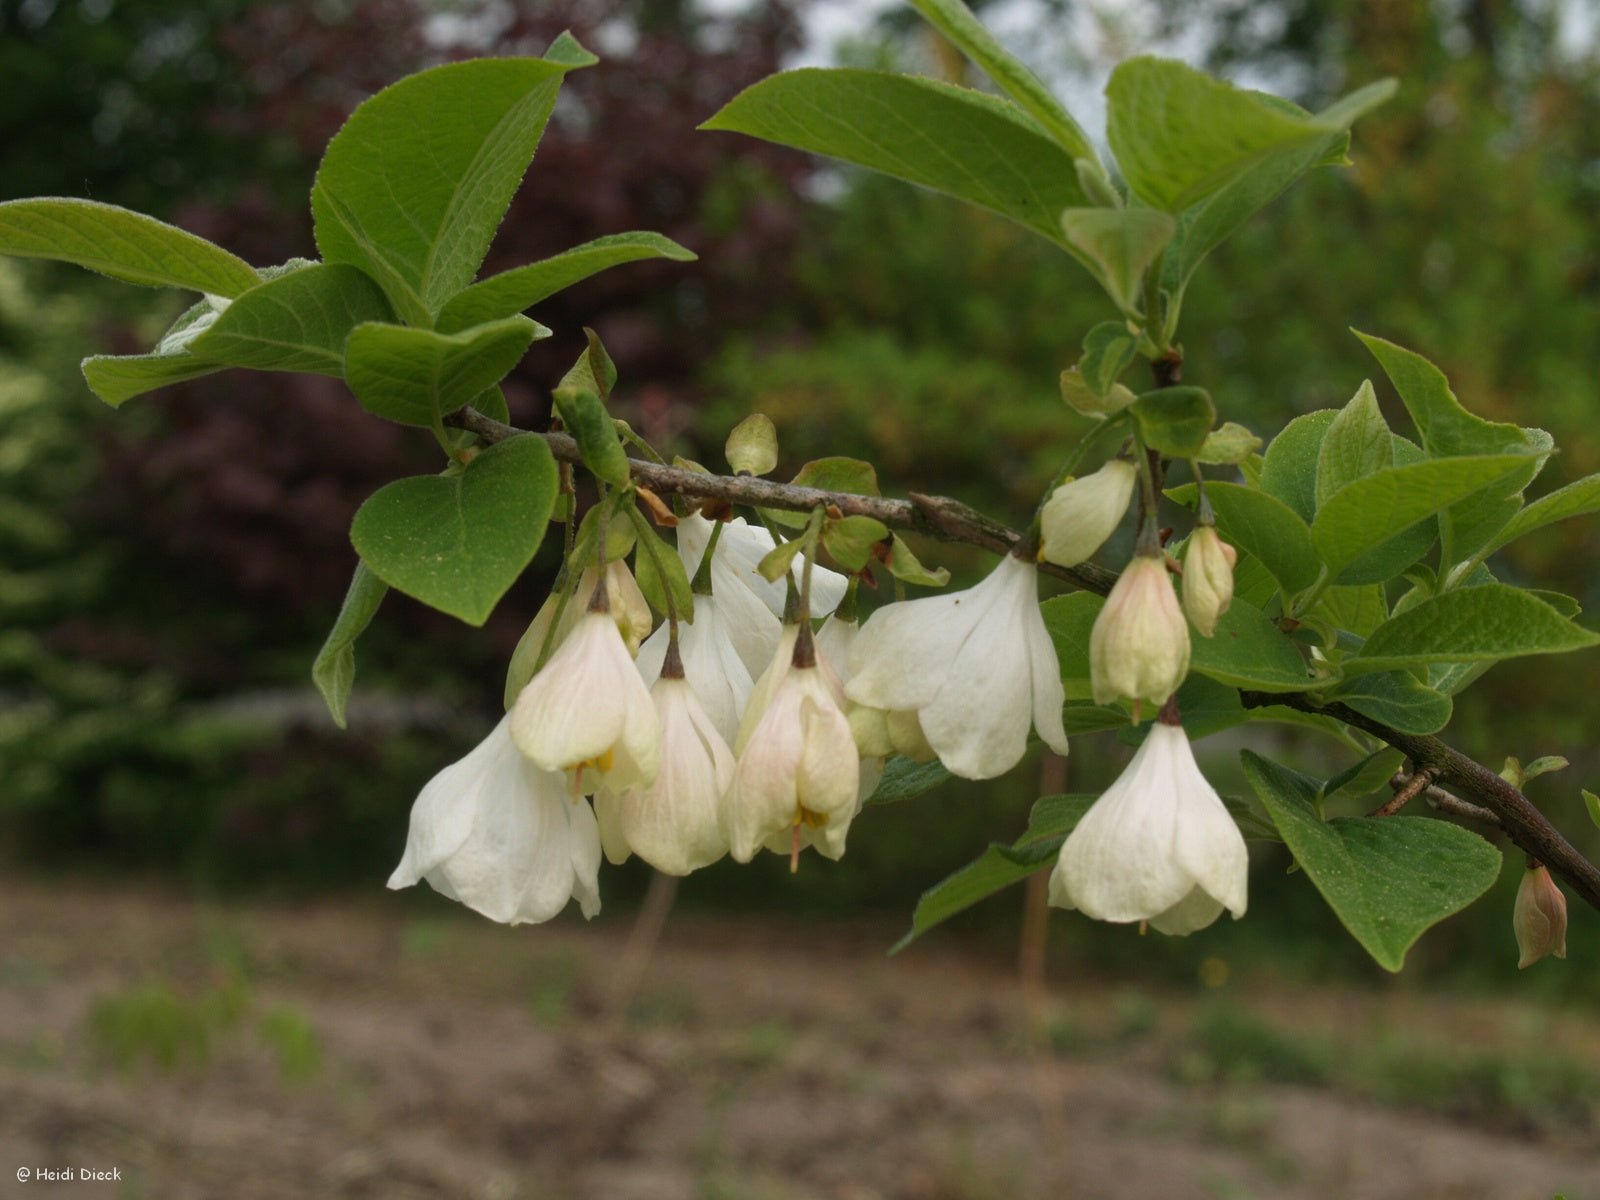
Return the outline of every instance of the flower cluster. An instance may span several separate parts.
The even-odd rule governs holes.
[[[804,542],[781,546],[765,528],[691,513],[677,521],[677,551],[695,603],[680,621],[673,601],[659,629],[635,578],[620,560],[587,567],[543,607],[519,645],[508,676],[507,715],[479,747],[429,781],[414,806],[408,844],[389,886],[429,885],[496,921],[545,921],[576,898],[586,916],[598,910],[598,862],[637,856],[664,873],[682,876],[727,856],[746,863],[764,849],[797,857],[807,847],[836,860],[889,755],[940,761],[951,773],[980,781],[1002,775],[1022,760],[1032,733],[1057,754],[1067,753],[1062,672],[1039,602],[1037,558],[1074,565],[1095,553],[1122,521],[1138,477],[1134,465],[1118,458],[1087,479],[1067,481],[1041,507],[1038,532],[972,589],[883,604],[858,628],[853,582],[798,553],[819,543],[820,509]],[[1108,921],[1147,921],[1164,932],[1185,933],[1244,906],[1245,848],[1231,817],[1201,777],[1170,700],[1189,666],[1188,621],[1209,636],[1231,593],[1232,553],[1206,524],[1191,539],[1181,608],[1164,555],[1143,546],[1104,604],[1090,638],[1092,688],[1097,704],[1124,699],[1167,706],[1128,769],[1066,840],[1051,884],[1052,902]],[[834,613],[814,627],[811,611]]]

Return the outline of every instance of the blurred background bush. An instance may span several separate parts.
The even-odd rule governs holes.
[[[593,325],[622,367],[621,413],[660,445],[718,466],[727,426],[755,409],[778,421],[788,469],[822,452],[875,460],[886,491],[943,491],[1020,522],[1074,429],[1054,382],[1103,303],[1073,263],[997,217],[695,126],[740,88],[802,56],[962,77],[950,50],[892,8],[830,43],[841,5],[677,0],[316,0],[0,0],[0,196],[80,195],[155,212],[265,265],[313,250],[305,196],[322,146],[358,101],[403,74],[454,56],[536,52],[568,26],[605,61],[570,81],[487,269],[536,258],[606,232],[657,228],[700,253],[698,264],[632,264],[579,285],[534,312],[557,336],[537,345],[506,388],[519,423],[542,420],[551,386]],[[366,416],[333,380],[238,373],[183,384],[113,414],[86,392],[77,359],[147,345],[182,303],[40,264],[0,262],[0,846],[30,867],[178,876],[218,890],[377,889],[398,855],[415,790],[475,740],[496,711],[504,662],[554,568],[544,555],[483,631],[469,630],[393,594],[361,643],[350,733],[333,730],[307,674],[354,564],[347,523],[364,497],[394,475],[430,469],[429,440]],[[1594,419],[1600,364],[1600,36],[1581,3],[1504,0],[1146,0],[1139,4],[1006,0],[985,7],[1033,66],[1078,103],[1123,56],[1156,48],[1313,107],[1385,73],[1401,77],[1401,93],[1357,130],[1353,170],[1324,171],[1254,220],[1200,274],[1185,309],[1188,378],[1211,388],[1225,414],[1268,435],[1300,412],[1343,403],[1372,369],[1348,325],[1386,335],[1437,360],[1475,411],[1550,428],[1562,448],[1539,488],[1600,469]],[[1026,770],[995,785],[956,787],[863,819],[840,865],[714,867],[684,887],[689,903],[834,911],[871,906],[905,913],[919,890],[1017,827],[1036,790]],[[1560,752],[1574,765],[1531,786],[1535,798],[1593,854],[1600,839],[1581,817],[1578,786],[1600,784],[1599,709],[1584,671],[1535,663],[1500,665],[1458,707],[1451,737],[1485,762]],[[1151,956],[1135,939],[1073,922],[1068,959],[1192,977],[1202,955],[1252,956],[1292,973],[1372,972],[1305,882],[1262,854],[1250,920]],[[1514,971],[1508,922],[1514,869],[1496,893],[1423,942],[1412,958],[1420,979],[1502,980]],[[1515,548],[1505,572],[1598,601],[1600,544],[1593,521],[1563,525]],[[1102,785],[1123,761],[1115,740],[1083,738],[1070,763],[1074,791]],[[1600,996],[1594,971],[1534,971],[1528,987]],[[969,928],[1004,929],[1016,905],[978,910]],[[1222,790],[1241,790],[1226,746],[1213,759]],[[612,872],[607,900],[628,898],[641,876]],[[1600,947],[1583,918],[1574,922],[1574,958]],[[941,551],[929,556],[971,574],[981,563]]]

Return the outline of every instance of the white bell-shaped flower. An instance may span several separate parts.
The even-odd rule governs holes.
[[[760,622],[751,606],[754,601],[773,618],[782,618],[788,591],[784,580],[770,581],[760,574],[756,566],[776,545],[767,530],[746,524],[741,517],[725,523],[714,552],[710,581],[728,622],[730,634],[753,678],[760,674],[773,653],[778,632],[777,622]],[[677,525],[677,547],[689,578],[694,578],[711,538],[714,523],[697,514],[692,514]],[[831,611],[843,597],[848,581],[837,573],[813,564],[811,601],[814,611]],[[802,576],[806,556],[797,554],[790,568],[797,586]]]
[[[1178,688],[1187,674],[1190,656],[1189,631],[1162,557],[1138,554],[1118,579],[1092,626],[1090,641],[1091,687],[1095,703],[1105,705],[1120,697],[1161,705]]]
[[[630,654],[639,655],[642,644],[650,634],[653,621],[649,606],[632,573],[624,562],[614,559],[606,565],[607,594],[609,609]],[[505,704],[509,709],[533,673],[546,641],[560,601],[560,592],[552,590],[515,647],[507,673]],[[578,585],[562,610],[561,621],[551,645],[553,650],[569,633],[586,611],[586,602],[592,595],[599,577],[597,567],[592,564],[581,574]]]
[[[1201,525],[1191,534],[1183,563],[1182,607],[1197,630],[1205,637],[1213,637],[1218,621],[1231,605],[1234,587],[1233,569],[1238,556],[1234,547],[1222,541],[1213,525]]]
[[[694,621],[679,623],[679,647],[685,676],[701,707],[727,744],[735,740],[755,682],[740,652],[740,644],[766,644],[769,655],[780,640],[780,623],[759,603],[734,604],[731,613],[722,593],[695,596]],[[637,658],[638,670],[648,685],[660,676],[669,640],[670,629],[665,624],[645,641]],[[740,621],[754,627],[740,630]]]
[[[586,801],[571,796],[562,774],[541,770],[522,756],[511,739],[508,716],[467,756],[442,770],[423,788],[413,807],[404,855],[387,883],[394,890],[426,880],[435,890],[496,921],[513,924],[545,921],[559,913],[571,899],[577,899],[586,918],[600,911],[598,882],[601,848],[595,817]]]
[[[848,827],[859,806],[861,782],[860,762],[850,724],[842,709],[840,687],[808,638],[784,670],[769,670],[757,686],[741,732],[733,781],[723,801],[722,828],[734,859],[747,863],[763,845],[783,853],[808,844],[834,860],[843,854]],[[784,637],[799,640],[799,627],[789,626]]]
[[[1075,566],[1091,558],[1116,530],[1128,510],[1138,471],[1132,463],[1122,459],[1113,459],[1093,474],[1065,482],[1052,493],[1041,513],[1041,559],[1065,567]]]
[[[648,786],[656,776],[660,734],[655,706],[616,625],[603,606],[587,611],[539,673],[522,689],[510,713],[510,729],[516,745],[535,765],[550,771],[577,771],[579,790],[591,790],[603,781],[615,789]]]
[[[728,744],[702,708],[691,686],[682,675],[671,670],[656,681],[651,692],[661,724],[661,745],[658,774],[650,786],[616,791],[604,785],[595,796],[594,805],[605,855],[614,863],[623,862],[632,852],[666,875],[684,875],[720,859],[729,849],[720,827],[720,804],[733,778],[735,762]]]
[[[1065,840],[1050,880],[1049,903],[1109,922],[1147,921],[1163,934],[1184,935],[1211,924],[1226,906],[1237,919],[1246,911],[1248,857],[1244,839],[1230,814],[1199,770],[1183,727],[1157,720],[1124,772],[1097,800]]]
[[[974,780],[998,776],[1013,767],[1025,753],[1030,724],[1050,748],[1064,755],[1068,750],[1062,717],[1064,694],[1056,653],[1039,609],[1036,565],[1008,555],[983,582],[968,590],[891,604],[876,611],[862,628],[852,651],[852,672],[845,690],[851,700],[890,711],[914,711],[928,743],[951,772]]]

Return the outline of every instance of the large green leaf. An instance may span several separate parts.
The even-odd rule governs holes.
[[[1263,457],[1259,482],[1261,488],[1290,507],[1309,525],[1316,515],[1316,482],[1322,443],[1339,410],[1327,409],[1304,414],[1292,420],[1269,443]]]
[[[1600,473],[1583,478],[1529,504],[1509,520],[1483,552],[1484,556],[1544,526],[1573,517],[1590,514],[1600,510]]]
[[[311,195],[316,241],[324,260],[359,267],[379,283],[403,320],[426,327],[447,300],[471,283],[541,137],[569,63],[527,57],[478,59],[440,66],[403,79],[360,105],[326,148]]]
[[[1420,432],[1423,446],[1430,456],[1490,455],[1528,453],[1530,447],[1528,432],[1513,424],[1488,421],[1466,411],[1455,397],[1443,372],[1419,354],[1377,337],[1357,332],[1358,336],[1382,366]]]
[[[450,333],[519,313],[544,299],[609,267],[649,258],[663,258],[679,261],[694,261],[697,255],[658,233],[638,231],[603,236],[548,258],[497,274],[471,285],[448,301],[440,311],[436,326],[441,332]]]
[[[1133,192],[1154,206],[1176,213],[1200,202],[1270,157],[1303,149],[1309,156],[1308,166],[1323,160],[1359,114],[1392,93],[1392,85],[1379,84],[1346,98],[1322,114],[1315,116],[1279,99],[1234,87],[1176,61],[1137,56],[1118,65],[1107,86],[1107,139]]]
[[[1302,655],[1297,645],[1257,609],[1235,596],[1228,610],[1220,619],[1212,638],[1191,635],[1191,670],[1234,687],[1267,692],[1299,691],[1312,686]]]
[[[1303,175],[1320,166],[1345,165],[1349,140],[1348,127],[1362,114],[1394,93],[1394,81],[1383,80],[1360,90],[1316,116],[1318,123],[1342,127],[1341,131],[1293,143],[1265,155],[1241,170],[1231,181],[1183,212],[1178,230],[1164,260],[1163,284],[1178,304],[1191,275],[1207,254]]]
[[[1089,139],[1075,120],[1034,74],[996,40],[961,0],[910,0],[914,7],[955,46],[986,72],[999,88],[1036,121],[1070,155],[1097,163],[1098,158]]]
[[[346,707],[355,676],[354,643],[371,622],[389,588],[363,563],[359,561],[335,622],[313,663],[312,672],[313,681],[323,697],[335,724],[342,729],[346,727]]]
[[[557,491],[557,467],[542,437],[525,434],[496,444],[481,452],[463,468],[442,475],[405,478],[381,488],[362,505],[352,525],[351,540],[364,562],[383,582],[472,625],[481,625],[533,556],[544,537]]]
[[[349,334],[344,367],[347,382],[363,407],[376,415],[407,425],[432,426],[436,420],[468,403],[501,380],[524,355],[533,338],[549,331],[524,317],[515,316],[449,335],[374,321],[359,325]]]
[[[202,238],[138,212],[88,200],[55,197],[23,199],[0,203],[0,255],[51,259],[76,264],[117,279],[141,285],[185,288],[226,298],[238,295],[260,282],[257,274],[246,262]]]
[[[1470,904],[1494,883],[1502,863],[1500,852],[1477,835],[1445,821],[1401,816],[1320,820],[1316,813],[1319,783],[1245,750],[1241,756],[1244,772],[1296,860],[1347,929],[1384,969],[1398,972],[1410,947],[1428,928]]]
[[[82,361],[81,368],[88,385],[97,396],[110,406],[117,407],[129,399],[162,387],[215,373],[220,368],[215,364],[203,361],[186,352],[119,356],[103,355],[91,356]]]
[[[1600,637],[1566,619],[1547,603],[1523,590],[1498,582],[1460,588],[1426,599],[1392,618],[1373,631],[1358,655],[1346,660],[1343,667],[1347,675],[1434,663],[1488,662],[1512,657],[1573,651],[1600,644]]]
[[[1097,798],[1089,795],[1060,795],[1040,798],[1031,811],[1027,830],[1012,845],[993,843],[979,858],[924,892],[914,910],[911,929],[891,948],[891,953],[899,952],[931,928],[984,899],[1042,869],[1052,866],[1063,841]]]
[[[1059,221],[1062,210],[1087,204],[1070,154],[1012,105],[987,94],[923,78],[864,70],[808,68],[780,73],[747,88],[700,128],[739,132],[870,168],[959,198],[1008,216],[1057,244],[1067,246]]]
[[[1526,465],[1526,455],[1489,455],[1453,458],[1439,458],[1377,470],[1346,485],[1319,508],[1311,527],[1312,539],[1334,578],[1338,578],[1347,566],[1407,531],[1410,527]],[[1345,578],[1344,583],[1381,582],[1371,578]]]
[[[1072,592],[1041,602],[1041,613],[1055,649],[1067,701],[1091,700],[1089,643],[1093,625],[1104,602],[1103,598],[1088,592]],[[1113,724],[1122,724],[1124,717]]]
[[[343,373],[345,345],[352,329],[362,322],[392,320],[393,314],[382,292],[359,269],[335,264],[313,264],[261,283],[231,302],[210,326],[191,342],[188,349],[197,358],[221,366],[339,376]]]
[[[1345,487],[1394,464],[1394,450],[1391,432],[1380,410],[1370,381],[1364,381],[1355,395],[1329,425],[1320,445],[1315,484],[1315,499],[1319,508]]]
[[[1436,733],[1449,722],[1453,706],[1450,697],[1427,686],[1407,671],[1386,671],[1364,675],[1348,681],[1330,693],[1328,699],[1341,701],[1362,714],[1402,732],[1421,735]]]

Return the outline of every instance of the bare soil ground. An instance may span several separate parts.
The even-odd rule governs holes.
[[[623,1200],[1535,1200],[1600,1198],[1600,1155],[1592,1138],[1531,1139],[1302,1087],[1184,1082],[1173,1039],[1200,1001],[1181,995],[1137,1000],[1091,983],[1055,982],[1053,1026],[1078,1031],[1054,1052],[1031,1036],[1016,978],[943,938],[890,961],[886,928],[682,918],[672,921],[627,1012],[608,1016],[628,917],[505,931],[428,904],[330,902],[301,907],[210,907],[149,890],[10,880],[0,885],[0,1196],[193,1200],[308,1197]],[[1527,1015],[1409,993],[1277,992],[1247,999],[1294,1022],[1388,1037],[1409,1029],[1486,1045]],[[244,1015],[210,1038],[205,1056],[170,1069],[109,1063],[102,1030],[104,1003],[150,985],[176,997],[233,996]],[[308,1025],[319,1059],[300,1082],[284,1076],[285,1056],[248,1032],[273,1012]],[[1600,1055],[1595,1026],[1577,1017],[1548,1022],[1541,1036],[1575,1055]],[[18,1169],[116,1167],[122,1182],[16,1182]]]

